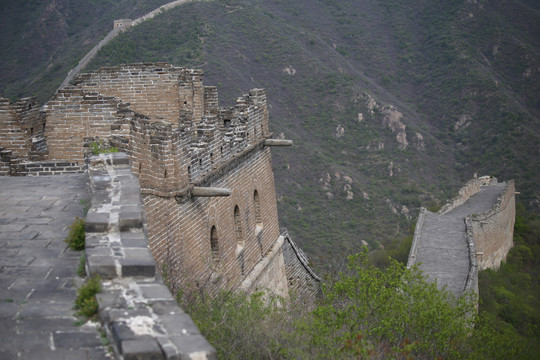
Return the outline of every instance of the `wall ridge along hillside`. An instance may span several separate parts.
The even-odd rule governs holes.
[[[131,26],[135,26],[158,15],[164,11],[169,10],[180,5],[196,1],[212,1],[210,0],[176,0],[163,5],[152,11],[134,20],[128,19],[123,19],[115,20],[114,23],[113,29],[88,52],[79,62],[76,67],[70,70],[68,74],[59,87],[58,90],[64,89],[75,77],[79,75],[82,69],[87,66],[90,62],[97,54],[102,47],[106,45],[122,32]]]
[[[476,176],[460,190],[458,195],[450,201],[436,214],[422,208],[417,222],[407,265],[409,267],[418,264],[421,270],[433,281],[437,281],[439,287],[445,286],[456,296],[460,296],[466,291],[478,292],[478,270],[489,268],[498,268],[513,244],[513,227],[515,219],[515,189],[513,180],[499,184],[495,178],[485,177],[477,178]]]

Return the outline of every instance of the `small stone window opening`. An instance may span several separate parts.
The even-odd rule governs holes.
[[[261,232],[263,228],[262,216],[261,212],[260,199],[257,189],[256,191],[255,189],[253,197],[255,212],[254,210],[255,216],[256,230],[256,234],[260,233]]]
[[[226,127],[230,127],[231,123],[231,120],[229,119],[224,119],[224,126]]]
[[[235,233],[237,244],[237,252],[240,252],[243,248],[245,244],[244,243],[243,233],[242,228],[240,216],[240,211],[238,206],[235,206],[234,211],[234,221]]]
[[[260,127],[261,127],[261,135],[264,135],[264,128],[262,123]]]
[[[30,133],[32,136],[34,132],[34,128],[32,126],[30,129]]]
[[[210,154],[210,160],[212,166],[214,164],[213,153],[212,151]]]
[[[164,174],[164,178],[167,178],[167,171],[165,168]]]
[[[212,256],[212,257],[215,263],[219,262],[219,246],[217,232],[216,226],[212,226],[211,231],[210,240]]]

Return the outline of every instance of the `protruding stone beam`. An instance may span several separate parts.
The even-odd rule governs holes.
[[[231,190],[226,188],[204,187],[194,187],[191,192],[192,197],[223,197],[230,196],[232,192]]]
[[[291,146],[293,145],[293,141],[292,140],[276,139],[267,139],[264,141],[264,145],[267,146]]]

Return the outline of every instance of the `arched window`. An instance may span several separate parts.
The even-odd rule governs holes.
[[[242,228],[241,223],[240,215],[240,211],[238,206],[235,206],[234,211],[234,221],[235,231],[237,243],[237,249],[241,251],[244,246],[244,241]]]
[[[210,239],[211,249],[213,259],[215,262],[219,262],[219,246],[217,232],[216,226],[212,226],[211,231]]]
[[[260,202],[259,195],[257,190],[255,190],[254,193],[253,197],[255,210],[255,219],[256,225],[262,227],[262,219]]]

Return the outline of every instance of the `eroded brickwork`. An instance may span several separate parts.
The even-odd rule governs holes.
[[[42,139],[45,125],[43,117],[39,114],[39,105],[36,98],[24,98],[17,101],[13,102],[0,96],[0,146],[12,152],[10,160],[14,163],[21,161],[36,160],[40,157],[36,155],[40,144],[40,139]]]
[[[191,110],[194,121],[200,121],[204,106],[204,87],[202,83],[202,71],[182,68],[162,63],[122,65],[116,67],[104,68],[92,73],[79,75],[74,84],[86,92],[92,92],[114,97],[122,101],[130,103],[132,110],[149,116],[153,119],[166,121],[177,127],[181,110]]]
[[[93,142],[97,142],[110,139],[114,136],[128,136],[129,130],[127,125],[123,127],[124,119],[121,113],[122,105],[119,101],[112,97],[105,96],[95,93],[89,93],[77,88],[70,87],[63,90],[59,90],[55,95],[44,107],[46,120],[45,137],[47,142],[48,154],[47,159],[69,161],[83,163],[89,146]]]

